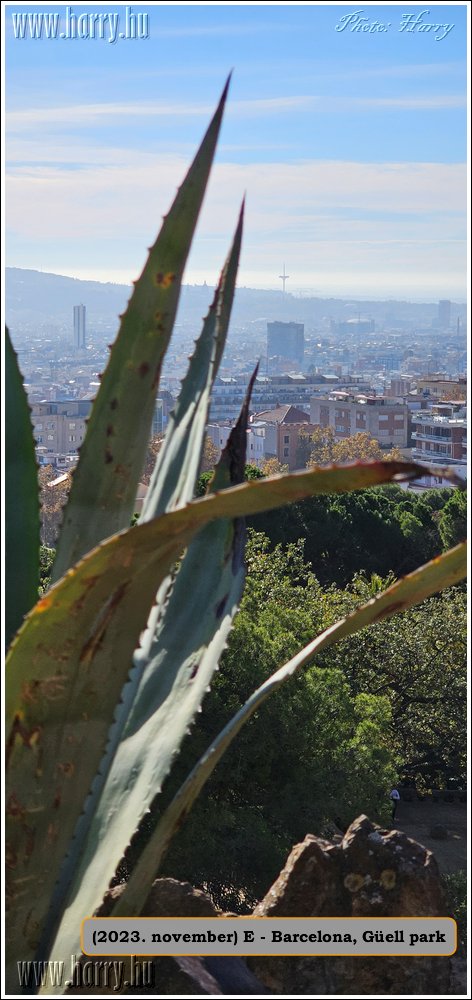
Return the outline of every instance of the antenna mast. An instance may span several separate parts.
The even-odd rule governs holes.
[[[283,274],[278,277],[282,280],[283,286],[283,293],[285,293],[285,285],[286,281],[290,276],[286,274],[285,269],[285,264],[284,262],[283,269]]]

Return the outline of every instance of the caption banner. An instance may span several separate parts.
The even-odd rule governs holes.
[[[388,918],[257,918],[250,917],[207,918],[86,918],[82,924],[81,950],[88,955],[196,955],[200,956],[237,955],[297,955],[446,956],[454,953],[457,946],[457,929],[455,920],[449,917],[433,918],[410,917]]]

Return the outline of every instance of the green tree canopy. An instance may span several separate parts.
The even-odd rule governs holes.
[[[439,533],[445,550],[457,544],[465,539],[467,532],[467,493],[455,489],[454,491],[440,512],[438,518],[438,523]]]

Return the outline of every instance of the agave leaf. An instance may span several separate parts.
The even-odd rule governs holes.
[[[87,911],[96,908],[136,826],[136,808],[141,816],[169,770],[171,759],[204,694],[226,638],[242,592],[244,538],[238,522],[224,521],[206,529],[192,542],[184,558],[172,596],[173,575],[167,577],[159,589],[153,609],[110,732],[107,747],[68,852],[67,859],[56,885],[38,954],[47,954],[62,916],[71,881],[80,886],[79,897],[73,901],[74,914],[83,905]],[[189,501],[193,495],[203,446],[211,389],[224,348],[234,293],[241,244],[243,217],[242,207],[234,240],[170,421],[140,520],[144,522],[162,511]],[[244,462],[235,463],[231,455],[245,444],[247,405],[228,449],[216,471],[215,488],[222,489],[244,479]],[[74,940],[63,944],[67,929],[60,928],[58,949],[65,955],[79,948],[74,915],[68,923]],[[201,587],[195,590],[194,581],[204,562],[209,566]],[[127,737],[113,760],[131,710],[126,732],[133,728],[142,732]],[[130,773],[140,776],[139,784],[133,778],[133,793],[129,795]],[[100,858],[93,868],[99,829]],[[124,811],[116,812],[116,801],[122,797]],[[184,684],[189,672],[195,677],[192,685]],[[144,703],[145,709],[140,724],[137,720]],[[212,553],[211,564],[207,559],[210,546]]]
[[[467,574],[467,550],[464,542],[395,583],[384,592],[326,630],[277,671],[256,690],[215,739],[194,767],[159,821],[149,841],[143,850],[124,890],[108,916],[138,916],[149,893],[151,880],[155,878],[162,860],[176,831],[183,823],[198,795],[219,761],[242,727],[267,698],[302,667],[310,663],[317,653],[365,627],[406,609],[437,592],[462,580]]]
[[[8,585],[6,596],[5,637],[7,645],[20,626],[24,616],[38,600],[39,566],[39,548],[40,542],[37,467],[35,456],[33,434],[27,399],[15,352],[7,328],[6,333],[5,364],[6,416],[5,451],[6,485],[5,497],[6,503],[5,528],[6,552],[6,578]]]
[[[164,442],[159,452],[139,523],[145,522],[164,512],[183,505],[192,499],[199,470],[204,441],[211,390],[224,350],[234,295],[241,245],[244,208],[243,204],[240,214],[232,246],[221,275],[211,308],[206,318],[175,407],[171,414]]]
[[[105,538],[129,525],[150,432],[162,361],[172,332],[180,292],[182,277],[212,164],[228,88],[228,81],[217,109],[193,163],[167,215],[125,311],[92,411],[63,519],[52,577],[55,582],[83,555]]]
[[[29,614],[14,641],[7,659],[6,719],[9,759],[7,774],[7,851],[11,908],[8,926],[12,961],[33,958],[56,879],[87,794],[104,753],[115,706],[124,685],[133,651],[146,624],[158,588],[195,533],[213,520],[271,508],[317,493],[343,491],[421,475],[425,468],[409,463],[372,462],[350,467],[320,469],[248,483],[213,494],[111,538],[90,553],[57,583]]]
[[[217,523],[207,525],[191,542],[177,574],[163,617],[159,620],[160,608],[154,609],[139,654],[134,657],[141,679],[104,787],[92,815],[89,829],[76,866],[72,862],[73,882],[68,886],[68,862],[55,892],[48,923],[53,928],[65,907],[65,912],[50,954],[54,962],[80,949],[80,926],[84,913],[92,913],[99,907],[111,879],[138,825],[158,793],[210,683],[224,649],[244,587],[245,527],[241,520],[220,519]],[[222,489],[244,476],[247,415],[252,382],[241,415],[215,471],[212,487]],[[39,955],[49,954],[50,940],[46,939],[40,945]],[[75,837],[70,852],[71,861],[76,853]]]

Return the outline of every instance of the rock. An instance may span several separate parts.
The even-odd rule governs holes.
[[[346,917],[419,916],[442,916],[446,913],[437,865],[432,853],[399,831],[382,829],[362,816],[351,824],[340,844],[334,844],[311,835],[293,849],[281,874],[254,912],[254,916],[342,916]],[[315,995],[375,994],[390,995],[447,994],[450,980],[450,959],[439,957],[371,957],[331,956],[327,957],[248,958],[248,963],[262,982],[276,994]]]
[[[440,824],[434,824],[430,829],[429,836],[434,839],[441,840],[446,840],[448,837],[448,832],[447,828]]]

